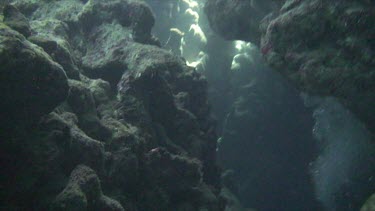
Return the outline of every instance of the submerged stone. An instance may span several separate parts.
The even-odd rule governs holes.
[[[6,117],[12,122],[22,121],[27,120],[21,124],[28,122],[34,125],[41,116],[50,112],[67,97],[69,89],[66,75],[62,67],[53,61],[50,56],[39,47],[26,40],[22,35],[0,22],[0,85],[2,100],[0,104],[2,115],[0,116]],[[8,126],[13,125],[8,122]]]
[[[5,6],[3,10],[4,18],[4,23],[8,25],[8,26],[22,34],[26,37],[28,37],[32,34],[31,29],[29,22],[29,21],[17,8],[12,5],[9,4]]]
[[[124,209],[120,204],[120,203],[104,195],[103,195],[100,182],[98,177],[94,171],[88,167],[83,165],[78,165],[72,172],[70,176],[70,180],[65,188],[56,198],[54,208],[53,210],[70,210],[77,211],[88,210],[99,211],[103,210],[114,211],[123,211]]]

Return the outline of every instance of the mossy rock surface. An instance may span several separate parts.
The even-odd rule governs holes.
[[[66,75],[62,67],[52,60],[50,56],[39,47],[26,40],[23,35],[11,29],[3,23],[0,23],[0,88],[2,92],[1,112],[11,120],[14,121],[18,119],[27,119],[32,123],[42,116],[50,112],[60,103],[64,101],[68,94],[69,89]]]

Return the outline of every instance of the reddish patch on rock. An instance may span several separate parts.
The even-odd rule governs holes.
[[[271,50],[272,49],[272,45],[269,43],[265,44],[265,45],[261,47],[261,53],[264,55],[268,54]]]

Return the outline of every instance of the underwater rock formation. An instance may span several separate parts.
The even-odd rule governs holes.
[[[375,88],[374,84],[375,56],[375,46],[373,42],[373,36],[375,32],[375,26],[373,21],[375,17],[374,6],[369,3],[346,1],[338,3],[334,1],[325,3],[316,0],[303,2],[282,8],[279,16],[270,22],[264,34],[261,46],[263,52],[268,63],[287,77],[303,90],[313,94],[336,97],[362,120],[373,133],[375,129]]]
[[[374,134],[375,130],[375,116],[374,109],[375,103],[374,88],[375,46],[373,41],[375,27],[373,20],[375,16],[373,3],[367,0],[348,1],[296,0],[289,0],[270,11],[259,20],[246,13],[241,13],[237,6],[239,4],[246,4],[245,1],[219,0],[208,0],[206,6],[206,11],[213,29],[224,37],[230,39],[238,39],[249,40],[260,46],[262,52],[268,64],[285,76],[298,87],[302,90],[312,94],[337,97],[342,103],[361,119]],[[256,25],[245,29],[251,28],[254,33],[260,33],[261,43],[258,34],[252,36],[247,33],[236,33],[228,35],[228,31],[240,32],[244,28],[242,22],[247,26]],[[225,7],[229,16],[220,16],[222,10],[216,7]],[[234,23],[229,26],[224,24],[232,18]],[[250,1],[246,1],[248,5]]]
[[[83,165],[78,165],[73,171],[70,176],[69,182],[65,188],[56,198],[54,202],[54,206],[53,210],[75,210],[79,211],[84,210],[103,211],[101,210],[116,211],[124,211],[124,208],[120,204],[120,203],[104,195],[103,195],[100,182],[98,177],[93,170],[88,167]]]
[[[224,209],[226,203],[220,195],[220,172],[216,164],[216,136],[213,122],[209,116],[209,106],[207,102],[207,84],[205,78],[193,68],[187,66],[182,58],[158,47],[159,43],[150,33],[155,20],[148,5],[139,1],[117,0],[104,1],[94,0],[33,1],[15,0],[5,7],[20,12],[15,20],[29,21],[31,32],[27,39],[15,30],[20,30],[18,25],[6,23],[8,15],[4,13],[4,18],[0,23],[0,85],[2,89],[1,116],[8,117],[1,120],[0,128],[2,140],[0,147],[1,176],[0,207],[9,210],[21,209],[44,210],[194,210],[220,211]]]
[[[205,11],[213,30],[225,39],[234,40],[239,39],[252,42],[259,47],[264,59],[271,67],[279,72],[300,90],[317,96],[332,96],[338,99],[337,105],[343,104],[350,112],[341,107],[337,110],[323,105],[314,112],[316,124],[314,134],[323,133],[315,137],[320,148],[320,155],[311,166],[316,196],[327,210],[357,210],[373,190],[373,176],[375,172],[373,168],[374,157],[375,109],[374,63],[375,47],[374,42],[375,26],[373,21],[375,17],[373,2],[368,0],[342,1],[296,0],[278,1],[279,3],[263,1],[269,7],[264,12],[261,17],[241,11],[240,6],[251,7],[258,1],[207,0]],[[234,107],[230,119],[236,124],[236,116],[245,116],[249,114],[246,100],[242,99]],[[228,133],[229,137],[242,133]],[[221,149],[233,147],[229,144]],[[236,131],[239,127],[234,126],[232,131]],[[365,124],[363,129],[361,125],[360,121]],[[251,29],[252,35],[246,31]],[[220,16],[225,11],[226,16]],[[243,120],[237,122],[240,126]],[[253,125],[254,129],[260,125]],[[265,103],[266,107],[271,103]]]
[[[73,50],[69,42],[69,26],[64,22],[59,20],[53,19],[48,20],[40,20],[32,21],[31,24],[32,29],[37,33],[32,34],[28,39],[31,42],[39,46],[52,57],[54,61],[58,62],[64,69],[69,79],[79,79],[79,70],[78,66],[77,61],[72,54]]]
[[[7,26],[2,22],[0,22],[0,85],[2,100],[0,104],[1,116],[2,116],[1,127],[13,130],[12,126],[17,125],[20,127],[23,125],[28,126],[36,121],[43,115],[51,111],[67,97],[69,88],[66,75],[62,67],[51,58],[48,54],[44,52],[42,48],[31,43],[21,34]]]
[[[29,23],[29,22],[25,16],[21,13],[19,12],[17,8],[9,4],[6,4],[3,10],[4,16],[4,23],[11,27],[13,29],[17,31],[26,37],[29,37],[31,34],[31,29]]]
[[[207,0],[204,10],[207,15],[211,27],[215,32],[219,34],[224,38],[230,40],[238,40],[249,41],[255,43],[259,43],[261,37],[261,33],[259,27],[261,20],[267,15],[274,10],[278,8],[279,1],[269,0],[241,1],[240,0]]]

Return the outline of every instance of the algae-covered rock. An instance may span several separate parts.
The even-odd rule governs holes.
[[[81,80],[88,85],[88,89],[89,88],[91,92],[96,105],[98,106],[102,104],[104,104],[110,101],[110,100],[113,96],[113,94],[110,89],[111,88],[109,82],[99,79],[95,80],[91,80],[83,77],[81,75]]]
[[[59,64],[54,62],[48,54],[44,52],[41,48],[29,42],[19,33],[0,23],[0,85],[2,100],[0,104],[2,116],[12,121],[22,120],[28,120],[24,122],[35,123],[39,117],[51,111],[67,97],[69,88],[67,82],[66,74]],[[7,125],[11,126],[8,121]]]
[[[4,199],[0,205],[9,209],[58,210],[144,210],[175,210],[184,203],[191,205],[196,209],[205,207],[217,211],[219,201],[217,197],[219,186],[218,173],[214,157],[216,147],[213,124],[209,121],[205,79],[192,68],[187,67],[183,59],[155,46],[157,42],[151,34],[154,17],[149,7],[141,1],[115,0],[106,1],[90,0],[37,1],[33,0],[11,0],[13,4],[29,19],[33,34],[27,39],[4,24],[0,25],[0,43],[9,43],[13,39],[17,40],[8,50],[26,46],[13,54],[14,62],[1,55],[0,61],[27,69],[35,66],[34,75],[43,70],[38,58],[39,54],[43,55],[51,65],[61,71],[65,70],[69,79],[65,75],[40,93],[41,97],[30,101],[42,107],[52,104],[31,121],[36,123],[30,132],[15,127],[17,133],[9,133],[9,139],[1,145],[0,161],[8,161],[9,174],[2,174],[0,197]],[[21,93],[28,97],[35,91],[24,86],[23,75],[15,75],[8,84],[26,88],[29,92]],[[162,160],[155,159],[151,162],[148,151],[164,146],[167,150]],[[28,101],[22,109],[27,109],[29,115],[37,115]],[[22,95],[13,91],[14,96],[13,107]],[[28,117],[17,115],[15,119],[24,122]],[[65,86],[67,92],[59,92],[59,83]],[[15,126],[12,122],[4,121],[4,125]],[[19,63],[25,59],[24,54],[30,57],[27,62]],[[1,81],[0,88],[9,86]],[[22,182],[17,182],[12,178],[21,178]],[[184,196],[182,203],[178,195]],[[103,195],[104,190],[111,198]],[[39,116],[45,116],[38,122]],[[69,183],[65,185],[70,175]]]
[[[78,17],[78,23],[82,25],[85,31],[89,32],[87,35],[88,39],[87,44],[87,50],[82,60],[83,64],[84,73],[91,78],[100,78],[109,82],[114,90],[122,75],[128,68],[125,60],[126,56],[123,52],[127,45],[134,41],[151,44],[155,43],[154,39],[151,34],[151,29],[154,23],[154,18],[150,9],[147,5],[141,2],[131,2],[123,0],[119,1],[104,2],[89,1]]]
[[[152,174],[149,175],[154,179],[154,181],[174,197],[176,193],[177,194],[184,194],[184,192],[196,187],[200,184],[202,180],[201,163],[197,160],[189,159],[189,158],[171,154],[166,150],[162,148],[155,148],[150,151],[147,155],[147,159],[148,165]]]
[[[31,21],[31,28],[38,33],[28,38],[30,42],[32,42],[38,45],[44,49],[51,57],[63,67],[67,74],[69,78],[79,80],[79,69],[77,65],[77,60],[75,57],[73,49],[69,41],[70,37],[71,30],[67,23],[60,20],[50,19],[45,20],[35,20]]]
[[[107,164],[108,171],[107,172],[107,177],[109,178],[108,183],[109,186],[120,187],[123,191],[127,191],[131,190],[135,191],[138,188],[136,184],[138,184],[140,180],[140,172],[139,174],[140,167],[139,160],[133,150],[129,148],[123,148],[112,153],[108,159]]]
[[[39,135],[39,137],[46,138],[51,138],[50,136],[54,137],[55,133],[57,134],[61,134],[59,139],[60,141],[58,146],[62,152],[64,152],[63,156],[66,156],[62,165],[63,170],[71,171],[76,165],[80,164],[84,164],[95,170],[96,172],[101,173],[103,172],[105,157],[104,144],[86,135],[82,130],[77,127],[78,118],[75,114],[66,112],[59,114],[53,112],[45,117],[39,126],[37,132]],[[52,138],[53,140],[57,138]]]
[[[3,10],[4,18],[4,23],[8,25],[8,26],[22,34],[26,37],[29,37],[31,34],[31,28],[28,20],[17,8],[12,5],[9,4],[5,6]]]
[[[63,67],[66,72],[67,76],[72,79],[78,79],[79,77],[79,73],[78,68],[70,54],[69,50],[65,48],[62,44],[52,39],[38,35],[29,38],[29,41],[41,47],[57,62]]]
[[[128,123],[120,122],[120,121],[113,118],[104,118],[103,122],[109,129],[112,133],[110,140],[106,143],[108,148],[112,151],[117,151],[123,149],[132,149],[133,152],[136,152],[140,150],[139,148],[144,146],[145,144],[145,139],[142,134],[141,129]]]
[[[85,5],[82,10],[77,16],[78,21],[86,32],[90,32],[100,25],[106,23],[110,23],[114,20],[117,20],[117,23],[124,27],[128,27],[132,31],[132,35],[135,41],[142,43],[153,44],[157,43],[151,34],[151,30],[154,24],[155,20],[151,10],[148,5],[142,2],[138,1],[119,0],[113,1],[105,1],[89,0]]]
[[[125,55],[121,53],[122,49],[126,47],[129,41],[131,41],[131,30],[121,26],[120,24],[112,24],[104,23],[96,28],[92,31],[88,41],[86,53],[82,59],[82,65],[84,74],[91,78],[100,78],[110,83],[111,87],[115,90],[116,86],[120,79],[123,73],[128,69],[125,60]]]
[[[1,161],[8,161],[2,165],[7,169],[7,173],[1,174],[1,189],[0,194],[4,200],[0,205],[3,207],[9,207],[10,210],[15,209],[27,209],[46,210],[50,207],[53,196],[57,195],[62,189],[69,173],[77,164],[84,164],[94,169],[102,174],[104,166],[104,146],[99,142],[90,138],[76,127],[77,118],[74,114],[66,112],[60,115],[54,112],[42,118],[39,124],[31,131],[24,131],[19,129],[17,135],[11,134],[11,138],[3,140],[1,144]],[[23,202],[21,205],[19,201]]]
[[[68,104],[71,108],[77,115],[79,120],[78,125],[85,133],[94,138],[104,141],[110,136],[110,132],[107,127],[104,126],[98,117],[95,103],[93,95],[88,86],[82,82],[74,80],[69,80],[70,90],[69,95],[67,99]]]
[[[72,172],[70,176],[70,180],[65,188],[56,198],[54,208],[53,210],[76,210],[78,211],[85,210],[102,211],[100,210],[117,211],[123,211],[124,209],[120,203],[104,195],[103,195],[99,178],[93,170],[86,166],[82,165],[78,165]]]

